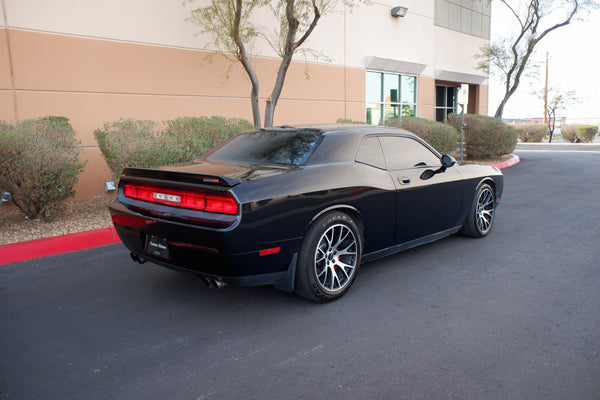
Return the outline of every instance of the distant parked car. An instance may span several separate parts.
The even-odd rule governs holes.
[[[213,149],[189,165],[156,169],[126,168],[119,183],[117,199],[109,208],[118,234],[134,260],[140,262],[150,261],[170,268],[194,272],[212,286],[235,285],[271,285],[318,302],[335,299],[344,294],[352,284],[362,263],[442,238],[460,231],[468,236],[483,237],[492,229],[496,207],[503,191],[503,175],[497,168],[479,165],[457,165],[451,157],[439,154],[421,139],[406,130],[362,125],[333,125],[261,129],[239,135]]]

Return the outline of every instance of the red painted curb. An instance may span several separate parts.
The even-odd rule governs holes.
[[[500,169],[506,168],[514,165],[520,162],[520,160],[519,156],[515,155],[511,155],[514,156],[510,159],[506,161],[500,163],[492,164],[491,165]]]
[[[0,265],[29,260],[41,257],[75,251],[119,242],[121,242],[113,227],[88,231],[40,239],[4,245],[0,245]]]

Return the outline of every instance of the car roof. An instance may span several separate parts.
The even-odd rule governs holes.
[[[262,129],[262,131],[275,132],[305,132],[320,135],[322,139],[317,147],[307,161],[305,165],[318,165],[345,162],[353,162],[360,143],[363,137],[369,135],[398,135],[407,136],[422,142],[417,136],[404,129],[363,124],[325,124],[327,125],[291,126],[285,126],[272,128]]]
[[[268,128],[264,128],[261,130],[280,132],[301,130],[323,135],[350,135],[363,136],[366,134],[400,134],[415,137],[417,136],[404,129],[391,127],[378,126],[365,124],[324,124],[322,125],[311,125],[293,126],[285,125],[278,127]]]

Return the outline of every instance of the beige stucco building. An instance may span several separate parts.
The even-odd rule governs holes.
[[[230,62],[220,56],[210,57],[209,38],[197,34],[198,28],[187,20],[193,7],[178,0],[107,0],[99,1],[63,0],[2,0],[0,35],[0,120],[16,121],[48,115],[61,115],[69,118],[84,148],[82,156],[88,162],[76,188],[78,199],[104,194],[104,181],[112,178],[93,137],[93,131],[107,122],[125,118],[164,120],[184,116],[217,115],[252,119],[249,99],[250,85],[239,63],[226,75]],[[469,113],[488,114],[488,78],[475,69],[473,56],[481,46],[489,43],[490,9],[486,0],[380,0],[346,13],[342,10],[322,18],[306,45],[326,56],[317,58],[298,56],[290,68],[275,116],[275,124],[331,123],[341,118],[379,123],[384,119],[399,114],[442,120],[456,108],[456,87],[469,83]],[[273,86],[278,60],[273,50],[260,40],[252,49],[253,61],[260,80],[261,110]],[[391,9],[398,6],[407,7],[405,17],[392,16]],[[255,16],[266,25],[274,22],[266,11]]]

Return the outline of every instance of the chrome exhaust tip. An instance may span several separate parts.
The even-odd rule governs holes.
[[[224,282],[218,279],[213,279],[213,287],[219,290],[220,289],[224,288],[227,284]]]
[[[146,261],[145,259],[132,252],[130,254],[131,259],[135,262],[141,264],[145,263]]]
[[[217,290],[223,288],[228,285],[220,279],[198,275],[199,277],[205,285],[209,288],[217,289]]]
[[[210,288],[212,285],[210,279],[206,277],[202,276],[199,275],[199,277],[206,287]]]

